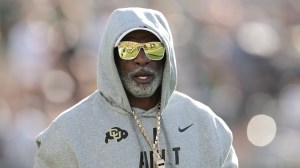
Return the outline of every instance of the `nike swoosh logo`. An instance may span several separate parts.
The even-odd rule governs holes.
[[[182,129],[179,127],[178,128],[179,133],[180,132],[184,132],[185,131],[193,125],[193,124],[190,125]]]

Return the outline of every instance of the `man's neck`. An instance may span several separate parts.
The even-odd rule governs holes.
[[[139,108],[144,110],[148,110],[156,106],[158,103],[160,99],[160,94],[156,93],[150,97],[144,98],[139,98],[135,97],[130,94],[127,94],[128,99],[131,106],[132,107],[134,107]]]

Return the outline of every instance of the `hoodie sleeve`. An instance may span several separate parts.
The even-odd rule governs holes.
[[[234,149],[233,144],[232,146],[233,136],[231,131],[229,128],[221,118],[217,117],[216,125],[219,131],[218,132],[218,137],[220,145],[222,150],[221,157],[221,162],[222,168],[238,168],[238,159]]]
[[[52,123],[48,128],[37,137],[36,142],[38,150],[36,155],[35,160],[34,168],[57,168],[61,167],[68,168],[74,168],[78,167],[77,164],[76,158],[74,154],[65,139],[64,134],[63,136],[61,129],[55,124],[57,123]]]
[[[231,145],[230,149],[226,158],[222,166],[222,168],[238,168],[238,160],[234,149],[232,145]]]

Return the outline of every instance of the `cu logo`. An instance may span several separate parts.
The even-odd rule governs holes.
[[[125,130],[120,129],[119,127],[114,127],[110,129],[108,130],[110,131],[106,132],[106,134],[105,143],[107,144],[109,139],[115,139],[118,141],[116,142],[120,142],[123,138],[124,139],[128,136],[128,132]]]

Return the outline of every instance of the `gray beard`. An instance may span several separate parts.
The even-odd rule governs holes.
[[[141,67],[131,72],[125,73],[120,71],[120,76],[124,89],[132,95],[137,98],[144,98],[151,97],[155,92],[160,85],[161,85],[162,81],[163,72],[163,68],[160,68],[158,72],[155,71],[149,68],[144,67]],[[139,84],[135,82],[132,78],[133,75],[139,71],[141,71],[141,70],[150,72],[151,73],[154,75],[154,78],[152,82],[148,84]]]

